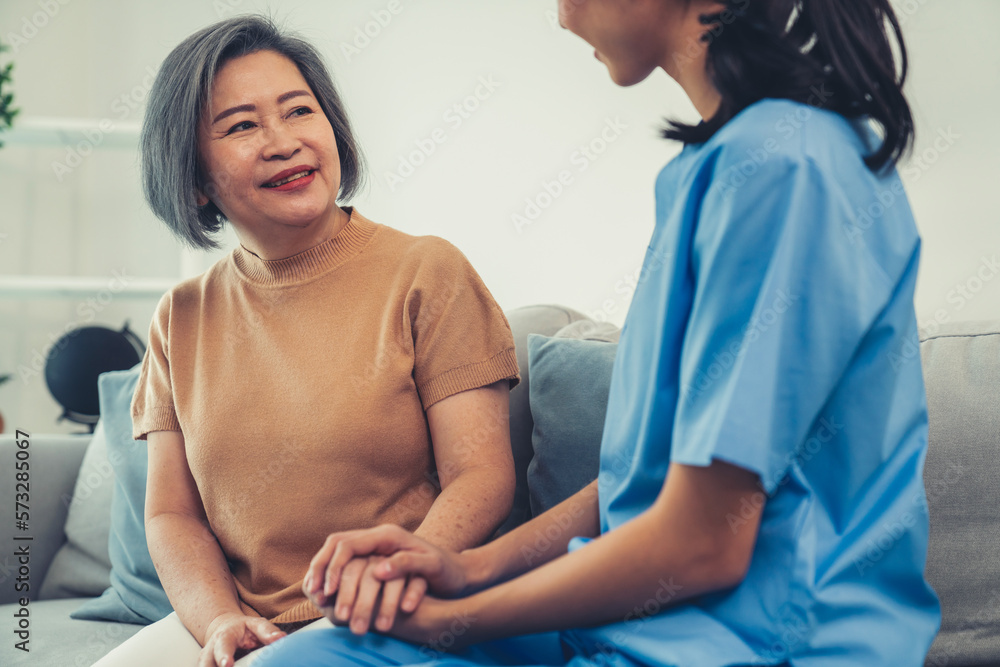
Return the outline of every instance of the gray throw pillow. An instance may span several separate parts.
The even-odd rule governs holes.
[[[47,599],[99,596],[108,585],[111,565],[108,553],[111,501],[114,484],[113,470],[108,460],[104,424],[99,420],[81,464],[72,497],[65,497],[61,500],[69,505],[65,527],[66,541],[56,554],[41,585],[40,598]]]
[[[584,315],[574,310],[554,305],[538,305],[518,308],[506,312],[515,343],[521,381],[510,393],[510,437],[515,470],[515,495],[512,509],[508,517],[497,531],[497,536],[506,533],[531,518],[527,480],[527,469],[533,455],[531,443],[532,425],[530,410],[528,405],[531,381],[528,364],[527,339],[529,334],[553,335],[572,322],[585,319]]]
[[[528,467],[528,485],[532,515],[537,516],[571,496],[596,478],[598,474],[600,449],[612,370],[617,344],[605,341],[531,335],[528,339],[531,413],[534,424],[532,439],[534,455]],[[577,327],[575,334],[591,333],[594,329]]]

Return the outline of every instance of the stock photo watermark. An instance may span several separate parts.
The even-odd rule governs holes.
[[[919,341],[935,336],[940,331],[942,326],[952,321],[953,316],[964,308],[979,295],[996,276],[1000,274],[1000,260],[995,254],[990,256],[982,256],[975,270],[964,280],[956,284],[947,293],[945,298],[952,308],[938,308],[929,319],[923,321],[918,324],[918,339],[908,338],[896,349],[889,352],[889,360],[893,370],[897,371],[907,363],[919,359],[920,353]]]
[[[862,555],[855,557],[854,565],[859,575],[863,575],[868,570],[872,568],[909,534],[913,527],[924,522],[929,514],[929,506],[931,502],[939,499],[961,480],[966,470],[965,466],[952,460],[947,462],[945,474],[928,483],[924,493],[915,494],[906,508],[887,521],[882,522],[878,535],[870,538],[862,545],[866,549]]]
[[[707,29],[698,39],[688,40],[687,47],[682,51],[678,51],[673,54],[675,68],[680,72],[692,64],[701,62],[701,57],[705,52],[706,46],[714,41],[745,12],[750,5],[750,0],[742,0],[742,3],[732,6],[728,6],[714,18],[717,19],[706,25]]]
[[[729,369],[733,368],[747,352],[750,346],[771,329],[770,328],[802,298],[797,294],[780,289],[775,292],[770,304],[753,315],[748,323],[744,326],[740,337],[732,342],[727,349],[716,353],[708,366],[699,370],[691,382],[684,387],[685,400],[690,401],[699,396],[714,382],[722,378]]]
[[[593,648],[597,651],[588,657],[598,665],[621,665],[618,655],[623,647],[627,646],[629,640],[641,630],[645,622],[654,617],[676,601],[684,590],[684,586],[674,582],[673,577],[665,578],[660,578],[657,583],[659,588],[641,605],[637,605],[625,615],[621,623],[615,624],[610,632],[610,641],[597,641]]]
[[[150,65],[145,70],[146,75],[139,84],[114,99],[110,108],[114,117],[106,117],[99,120],[95,127],[83,130],[83,139],[68,147],[64,158],[60,161],[52,161],[51,166],[57,181],[61,182],[78,167],[83,164],[84,160],[112,134],[118,130],[118,124],[124,121],[135,112],[141,109],[150,91],[156,76],[156,70]]]
[[[76,309],[77,319],[69,321],[60,331],[48,333],[49,342],[43,350],[34,349],[29,364],[19,364],[17,370],[19,376],[25,384],[42,374],[48,357],[57,345],[64,345],[68,343],[69,338],[64,338],[66,334],[72,335],[80,326],[94,321],[103,310],[114,301],[115,295],[123,291],[134,280],[134,276],[127,275],[124,267],[120,270],[112,271],[112,278],[104,289],[78,303]]]
[[[647,259],[632,271],[623,275],[613,286],[613,292],[616,296],[602,299],[598,309],[587,311],[587,317],[596,323],[601,324],[610,322],[612,317],[622,308],[627,308],[635,292],[654,275],[671,262],[673,256],[663,255],[650,248],[647,251]]]
[[[597,497],[598,491],[595,487],[585,487],[586,491],[573,499],[569,507],[560,509],[557,513],[553,508],[551,517],[552,523],[545,527],[536,529],[534,535],[535,539],[530,546],[524,544],[520,550],[520,554],[528,567],[533,567],[547,555],[557,545],[560,549],[560,553],[564,552],[567,537],[574,537],[568,534],[576,524],[576,520],[583,516],[592,503]]]
[[[857,207],[854,212],[852,224],[845,226],[845,233],[852,244],[858,243],[865,233],[870,229],[900,202],[907,202],[904,186],[900,180],[895,179],[889,187],[878,189],[875,200],[865,207]],[[902,174],[912,186],[937,163],[939,159],[961,139],[961,135],[956,133],[950,125],[947,129],[940,128],[932,145],[925,149],[902,168]]]
[[[495,80],[493,75],[484,75],[479,77],[478,84],[472,92],[446,109],[442,115],[442,120],[447,125],[437,127],[422,137],[414,140],[414,149],[405,154],[398,155],[398,164],[395,170],[385,172],[384,177],[387,185],[392,193],[416,172],[437,151],[440,146],[448,141],[452,134],[461,128],[503,84]]]
[[[470,615],[466,611],[454,616],[452,622],[448,628],[439,634],[437,638],[422,645],[419,650],[421,656],[430,659],[441,658],[443,654],[455,646],[457,642],[473,625],[477,621],[477,617]]]
[[[18,32],[7,32],[5,40],[13,49],[15,55],[56,18],[65,6],[70,4],[73,0],[39,0],[36,4],[38,10],[29,15],[22,16]]]
[[[405,8],[400,0],[391,0],[381,9],[373,10],[369,13],[372,19],[355,28],[350,42],[340,42],[339,49],[346,63],[350,64],[354,58],[358,56],[373,43]]]
[[[845,425],[837,422],[834,416],[822,416],[802,446],[786,455],[783,467],[776,471],[775,489],[769,493],[763,488],[763,482],[759,479],[757,483],[761,490],[752,494],[749,498],[744,496],[740,500],[740,508],[738,513],[727,513],[725,518],[733,534],[737,534],[739,530],[762,512],[768,498],[774,496],[780,487],[784,486],[792,478],[788,471],[795,467],[800,467],[809,462],[844,429]]]
[[[523,208],[511,215],[512,224],[519,235],[526,228],[536,223],[544,211],[548,209],[575,183],[576,175],[584,172],[607,151],[610,145],[616,142],[629,127],[618,118],[606,118],[602,128],[593,138],[578,146],[569,157],[570,168],[562,168],[550,178],[543,179],[535,193],[525,198]]]
[[[730,196],[745,185],[776,155],[782,152],[783,148],[791,143],[813,118],[821,106],[826,104],[833,97],[833,92],[826,89],[825,84],[811,87],[811,94],[804,105],[798,105],[776,121],[773,128],[774,134],[765,138],[755,146],[745,150],[747,158],[723,172],[713,186],[723,196]]]
[[[424,481],[407,492],[399,501],[399,505],[408,509],[425,512],[441,492],[443,486],[442,480],[455,479],[467,466],[476,464],[482,443],[493,441],[497,432],[509,431],[509,413],[503,409],[495,411],[484,407],[474,415],[475,428],[465,432],[455,447],[454,455],[446,460],[436,461],[433,470],[427,470],[423,472]]]

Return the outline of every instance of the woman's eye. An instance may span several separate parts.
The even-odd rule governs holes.
[[[298,107],[291,112],[291,115],[296,116],[301,116],[308,115],[313,113],[312,109],[305,107]]]
[[[231,134],[235,132],[243,130],[250,129],[255,125],[250,121],[243,121],[233,126],[226,134]]]

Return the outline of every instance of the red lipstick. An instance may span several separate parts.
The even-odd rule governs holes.
[[[307,165],[300,165],[280,172],[273,177],[261,186],[268,189],[280,191],[296,190],[307,186],[314,180],[316,169]]]

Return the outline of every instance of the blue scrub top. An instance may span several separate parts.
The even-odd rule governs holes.
[[[738,588],[673,605],[684,583],[666,571],[647,601],[619,623],[485,643],[438,661],[423,647],[380,636],[353,637],[345,628],[298,633],[277,643],[258,664],[275,666],[424,664],[429,665],[565,664],[574,667],[729,667],[750,665],[920,667],[941,620],[937,598],[923,577],[929,527],[922,472],[927,443],[927,417],[913,302],[920,240],[897,172],[875,176],[861,160],[878,141],[869,127],[833,113],[785,100],[763,100],[743,110],[704,144],[687,146],[658,176],[656,225],[617,349],[601,450],[599,496],[602,533],[612,530],[652,506],[671,462],[704,467],[716,458],[758,473],[761,490],[727,518],[734,532],[747,528],[747,520],[764,509],[749,573]]]
[[[601,450],[599,489],[602,532],[612,530],[650,507],[662,487],[670,462],[706,467],[715,458],[758,473],[761,490],[728,519],[735,532],[764,507],[752,564],[741,586],[661,611],[680,582],[664,577],[659,595],[624,623],[563,634],[567,642],[588,654],[599,651],[642,664],[717,666],[743,664],[906,666],[920,666],[940,623],[939,602],[923,576],[929,534],[922,474],[927,442],[927,416],[913,301],[920,241],[897,171],[874,175],[862,161],[878,140],[867,124],[793,101],[768,99],[746,108],[704,144],[687,146],[658,176],[656,224],[617,350]]]

